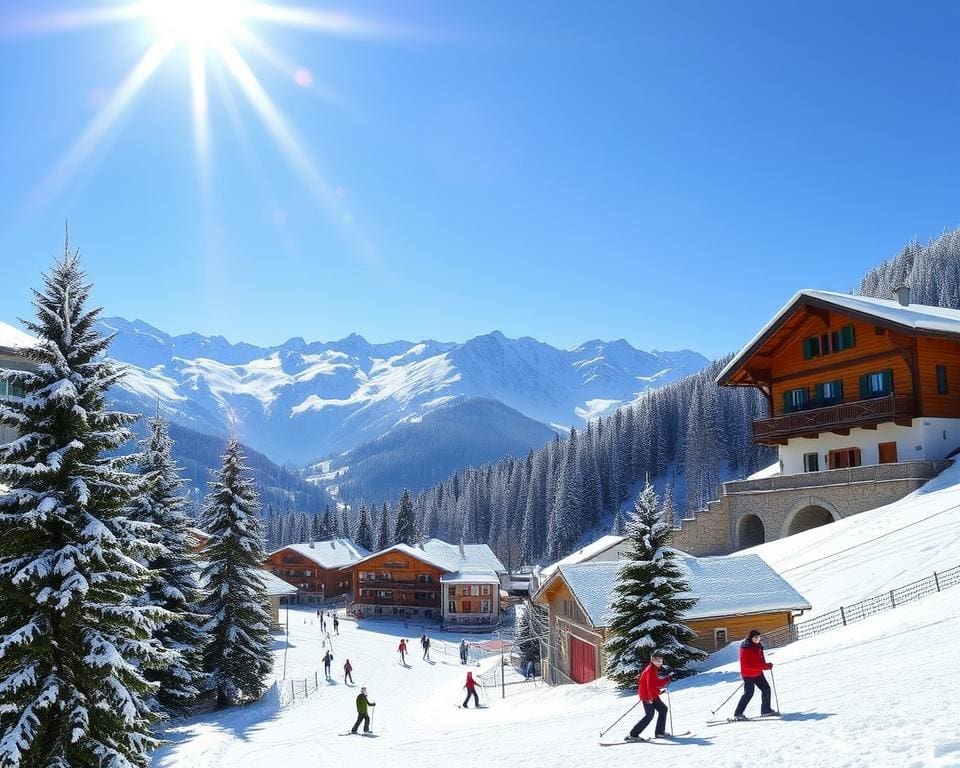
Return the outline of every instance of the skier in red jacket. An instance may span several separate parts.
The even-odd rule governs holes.
[[[735,710],[734,719],[739,720],[745,720],[744,712],[754,693],[754,689],[758,688],[761,692],[761,716],[780,715],[778,711],[771,709],[771,689],[765,678],[763,672],[773,667],[772,663],[766,661],[760,632],[754,628],[740,646],[739,657],[741,673],[744,683],[744,692],[739,701]]]
[[[466,682],[464,687],[467,691],[466,697],[462,705],[462,708],[468,708],[468,703],[471,696],[473,696],[475,708],[479,708],[480,704],[476,688],[477,684],[472,675],[472,671],[468,671],[466,675]]]
[[[638,694],[644,708],[645,715],[631,730],[625,741],[634,741],[639,739],[639,735],[657,714],[657,721],[655,729],[655,737],[665,736],[665,729],[668,706],[660,699],[660,693],[672,680],[671,676],[660,677],[658,673],[663,663],[663,657],[655,651],[650,660],[649,664],[645,667],[638,680]]]

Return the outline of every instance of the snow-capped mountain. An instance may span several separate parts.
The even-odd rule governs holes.
[[[528,418],[556,428],[577,426],[634,399],[647,390],[700,370],[709,361],[696,352],[643,352],[622,341],[589,341],[572,350],[561,350],[527,337],[513,340],[496,331],[459,344],[439,341],[370,343],[356,333],[336,342],[310,342],[297,337],[275,347],[263,347],[195,334],[171,336],[143,322],[106,317],[101,330],[115,335],[110,354],[130,367],[115,399],[130,410],[151,412],[159,400],[175,421],[216,435],[234,431],[246,443],[280,461],[301,464],[373,441],[399,424],[417,421],[441,406],[460,398],[480,398],[498,401]]]

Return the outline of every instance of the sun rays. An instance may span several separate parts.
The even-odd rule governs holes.
[[[62,193],[89,161],[160,68],[177,52],[185,56],[195,162],[200,195],[207,210],[214,185],[214,145],[211,122],[223,118],[237,133],[236,116],[228,114],[229,107],[212,115],[208,86],[211,65],[226,73],[231,88],[240,91],[288,166],[317,205],[349,240],[355,253],[366,260],[376,261],[375,249],[359,229],[333,184],[324,177],[306,146],[243,54],[248,50],[285,75],[295,87],[311,90],[332,104],[342,106],[342,100],[307,67],[274,49],[260,34],[262,26],[277,25],[323,34],[362,40],[407,35],[400,30],[378,22],[335,11],[325,11],[242,0],[136,0],[35,15],[23,14],[2,21],[4,34],[27,35],[59,33],[85,28],[137,24],[148,29],[152,39],[142,56],[111,92],[99,109],[34,190],[35,202],[44,208]]]

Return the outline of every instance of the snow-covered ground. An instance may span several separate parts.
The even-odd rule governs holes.
[[[420,659],[418,628],[405,629],[385,622],[361,627],[342,621],[340,637],[333,638],[336,680],[305,701],[281,710],[274,695],[249,708],[229,711],[175,725],[166,733],[173,743],[157,752],[153,767],[266,768],[297,764],[359,764],[417,768],[504,766],[541,766],[655,764],[659,767],[705,765],[715,768],[786,766],[793,768],[943,768],[960,766],[960,661],[955,642],[960,630],[960,586],[884,614],[769,652],[784,720],[707,726],[712,712],[739,686],[734,645],[712,657],[702,674],[675,684],[671,697],[674,729],[693,733],[678,741],[598,747],[599,733],[636,701],[634,694],[620,694],[604,681],[581,686],[551,687],[530,683],[511,687],[503,700],[495,689],[486,692],[488,709],[460,710],[464,670],[452,649],[445,657],[437,646],[432,665]],[[960,467],[899,503],[752,550],[782,572],[821,612],[960,563]],[[311,674],[319,667],[324,643],[313,615],[292,611],[287,677]],[[353,701],[361,685],[368,686],[371,700],[378,703],[373,719],[374,738],[343,736],[356,718]],[[396,665],[398,637],[406,631],[411,641],[410,668]],[[638,713],[635,709],[606,735],[608,740],[620,741]],[[343,659],[353,663],[355,688],[342,684]],[[731,715],[735,697],[717,715]],[[756,714],[760,705],[757,695],[747,712]]]

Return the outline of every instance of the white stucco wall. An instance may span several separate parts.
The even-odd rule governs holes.
[[[897,461],[941,460],[960,445],[960,419],[935,418],[913,419],[912,427],[903,427],[890,423],[880,424],[876,430],[853,428],[847,436],[830,433],[821,433],[817,439],[794,438],[779,449],[783,475],[804,473],[803,458],[804,453],[818,452],[819,456],[819,467],[821,471],[829,468],[828,451],[857,447],[861,450],[861,465],[879,464],[879,442],[897,442]]]

